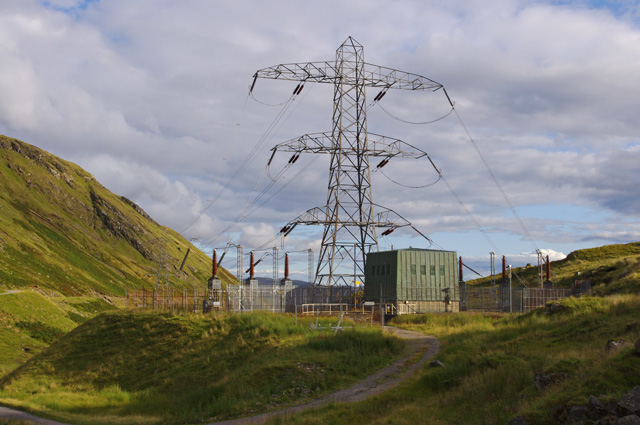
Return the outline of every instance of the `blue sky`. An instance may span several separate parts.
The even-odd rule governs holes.
[[[428,152],[477,221],[498,248],[516,266],[535,261],[534,245],[557,260],[575,249],[640,240],[638,189],[640,150],[640,37],[638,2],[544,1],[499,0],[494,2],[391,0],[311,3],[291,1],[137,1],[11,0],[0,3],[0,133],[24,140],[84,167],[112,191],[136,201],[156,220],[197,239],[204,250],[241,243],[247,251],[271,241],[284,251],[318,250],[321,228],[297,228],[284,242],[274,237],[282,226],[306,210],[327,202],[328,159],[306,156],[284,171],[288,156],[277,154],[271,173],[285,172],[259,201],[250,203],[270,182],[264,171],[272,146],[299,135],[331,130],[332,87],[308,85],[272,132],[268,131],[283,109],[276,105],[288,99],[296,83],[259,80],[252,99],[247,92],[255,70],[283,63],[334,60],[337,47],[350,35],[365,47],[365,61],[422,75],[444,84],[470,134],[532,236],[533,245],[525,236],[454,113],[430,125],[409,125],[401,121],[424,122],[443,116],[451,109],[442,94],[390,91],[379,106],[368,109],[368,131],[401,139]],[[491,246],[442,182],[420,190],[398,186],[380,173],[373,173],[374,201],[400,213],[441,247],[459,252],[478,271],[488,271]],[[391,179],[411,185],[429,184],[436,177],[427,162],[394,160],[383,170]],[[380,248],[427,247],[424,240],[404,230],[380,239]],[[307,276],[305,256],[295,260],[293,270],[301,279]],[[220,236],[249,202],[252,212]],[[270,277],[270,260],[258,272]]]

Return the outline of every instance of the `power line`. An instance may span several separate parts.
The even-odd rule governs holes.
[[[386,109],[377,101],[375,102],[387,115],[396,120],[407,124],[418,125],[422,125],[431,124],[447,118],[454,110],[453,106],[450,111],[446,114],[440,117],[433,120],[421,122],[414,122],[405,120],[398,117],[392,114]]]
[[[451,103],[458,119],[466,133],[470,142],[473,146],[499,190],[503,197],[522,229],[527,238],[533,246],[536,252],[540,252],[532,237],[503,188],[486,160],[480,150],[453,104]]]

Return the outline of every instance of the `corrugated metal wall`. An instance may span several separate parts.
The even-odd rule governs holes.
[[[364,291],[366,300],[380,302],[381,299],[387,301],[395,300],[397,297],[397,276],[398,268],[397,251],[386,251],[382,252],[370,253],[367,256],[367,261],[365,273],[365,286]]]
[[[418,249],[404,249],[406,250],[389,251],[367,254],[367,267],[365,275],[365,300],[380,302],[380,293],[382,289],[382,298],[385,302],[402,301],[443,301],[445,297],[444,289],[449,287],[450,301],[458,301],[458,293],[455,289],[458,283],[457,254],[452,251],[442,251]]]

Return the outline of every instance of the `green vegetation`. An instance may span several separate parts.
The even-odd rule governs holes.
[[[37,354],[60,337],[75,328],[77,324],[85,321],[94,316],[99,312],[117,309],[116,307],[102,300],[77,297],[49,296],[30,290],[26,290],[18,292],[0,295],[0,376],[14,369],[33,356]]]
[[[591,281],[593,295],[607,295],[640,292],[640,242],[626,244],[620,244],[580,250],[571,253],[563,260],[551,262],[552,276],[552,282],[558,287],[570,287],[576,281]],[[518,267],[513,270],[519,278],[513,277],[513,284],[517,286],[521,285],[520,279],[528,286],[537,286],[538,272],[537,266],[531,267]],[[486,277],[466,282],[470,285],[482,286],[490,284],[491,278]]]
[[[190,243],[176,232],[153,221],[139,206],[127,199],[111,193],[80,167],[18,140],[0,136],[0,286],[0,291],[36,287],[67,296],[124,296],[126,289],[145,287],[150,288],[155,282],[161,252],[166,251],[167,269],[172,285],[179,287],[205,286],[211,272],[211,259],[193,247],[182,272],[179,268]],[[224,284],[236,280],[228,271],[222,269],[219,274]]]
[[[448,424],[505,424],[519,414],[532,424],[555,424],[550,411],[556,406],[564,404],[587,404],[589,395],[603,395],[618,399],[637,384],[640,378],[640,358],[631,347],[616,353],[606,353],[605,348],[608,339],[621,339],[634,342],[640,337],[640,323],[637,313],[640,308],[640,295],[627,295],[608,298],[571,298],[561,301],[559,307],[541,309],[523,316],[509,315],[500,318],[466,314],[402,316],[394,320],[394,324],[438,336],[441,342],[441,351],[437,356],[446,366],[442,368],[424,367],[415,378],[384,394],[354,405],[335,405],[297,416],[270,421],[279,424],[416,424],[416,418],[429,418],[429,423]],[[534,375],[543,373],[557,376],[557,381],[541,391],[534,386]]]
[[[200,316],[151,313],[108,312],[91,319],[58,340],[46,350],[0,380],[0,403],[17,406],[64,421],[101,424],[122,423],[193,423],[201,419],[210,421],[259,413],[306,400],[347,385],[386,365],[402,351],[403,342],[371,328],[357,327],[337,333],[309,329],[315,318],[299,318],[296,326],[293,317],[269,313],[221,314]]]

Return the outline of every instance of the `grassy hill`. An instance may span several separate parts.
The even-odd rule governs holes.
[[[164,257],[170,284],[178,288],[205,287],[211,272],[211,259],[193,246],[182,272],[179,268],[190,244],[178,233],[157,223],[133,202],[110,192],[88,173],[78,166],[18,140],[0,136],[0,376],[23,363],[84,321],[104,311],[122,306],[121,298],[127,289],[150,288],[157,282],[159,260]],[[228,271],[221,269],[219,274],[224,284],[236,281]]]
[[[166,252],[168,274],[172,284],[178,287],[205,286],[210,273],[211,262],[203,252],[192,249],[183,271],[178,270],[190,243],[176,232],[157,223],[132,201],[110,192],[91,175],[79,167],[28,144],[0,135],[0,291],[36,287],[68,296],[104,294],[122,296],[127,288],[151,287],[156,281],[159,261]],[[234,281],[232,274],[223,269],[221,276],[223,282]]]
[[[604,295],[640,292],[640,242],[610,245],[601,247],[579,250],[572,252],[563,260],[551,262],[552,277],[551,281],[558,287],[570,287],[575,280],[590,281],[592,286],[592,293],[598,295]],[[521,286],[523,281],[526,286],[534,287],[538,285],[538,267],[518,267],[513,270],[518,277],[512,277],[513,286]],[[481,286],[490,284],[491,278],[486,277],[468,281],[469,285]],[[495,276],[499,280],[502,276]]]
[[[448,425],[470,424],[477,425],[505,425],[517,416],[523,416],[527,424],[554,425],[559,423],[554,416],[572,406],[587,405],[591,395],[597,397],[604,403],[618,401],[629,391],[640,383],[640,357],[631,345],[619,350],[606,351],[608,340],[624,340],[631,344],[640,338],[640,295],[627,295],[602,298],[570,298],[560,301],[560,307],[540,309],[525,315],[509,315],[493,317],[476,314],[433,314],[400,316],[393,324],[437,336],[441,343],[441,351],[437,356],[445,367],[425,367],[412,379],[384,394],[354,405],[335,405],[267,423],[274,425],[292,424],[303,425],[336,424],[363,425],[413,425],[417,423]],[[536,388],[535,375],[552,376],[548,386]]]
[[[298,318],[297,324],[293,317],[268,313],[225,314],[200,316],[137,312],[111,312],[102,314],[78,327],[43,352],[0,380],[0,403],[21,407],[65,421],[100,424],[189,423],[217,420],[271,410],[308,399],[344,386],[387,364],[402,351],[403,342],[369,327],[346,330],[336,335],[332,332],[312,330],[308,326],[315,318]]]
[[[33,290],[26,290],[0,295],[0,376],[6,374],[46,348],[53,342],[90,318],[105,311],[114,310],[115,306],[102,299],[85,297],[50,297]]]
[[[292,317],[263,313],[206,316],[109,312],[88,321],[13,372],[0,379],[0,403],[21,407],[36,413],[72,423],[97,424],[173,424],[211,422],[237,416],[257,414],[311,398],[359,378],[392,359],[399,351],[398,341],[384,337],[379,331],[363,329],[336,335],[313,333],[302,319],[296,326]],[[506,424],[516,416],[523,416],[529,424],[557,424],[554,414],[576,405],[586,405],[592,394],[605,403],[618,400],[640,382],[640,357],[632,345],[616,350],[607,350],[608,340],[636,341],[640,336],[640,295],[626,295],[601,298],[567,298],[553,308],[542,309],[523,315],[486,316],[475,314],[440,314],[408,315],[397,318],[393,324],[438,336],[442,346],[437,356],[444,367],[424,366],[400,386],[362,402],[344,405],[337,402],[322,408],[268,421],[269,424],[335,424],[366,425],[432,423],[445,425],[474,424],[485,425]],[[536,387],[536,375],[552,376],[543,387]]]

